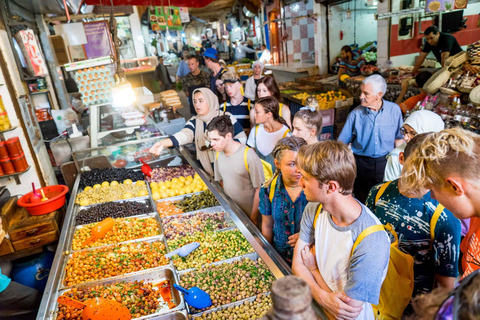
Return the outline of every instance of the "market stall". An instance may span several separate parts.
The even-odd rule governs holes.
[[[278,83],[290,81],[293,81],[297,78],[308,76],[318,75],[319,71],[318,67],[315,63],[305,62],[289,62],[287,63],[281,63],[270,65],[266,65],[265,69],[272,71],[273,75]]]
[[[58,303],[58,297],[65,296],[83,301],[90,297],[113,294],[118,301],[124,302],[134,318],[187,319],[188,313],[193,318],[205,318],[210,313],[210,317],[224,318],[238,312],[238,307],[253,317],[260,316],[270,307],[269,291],[271,283],[276,279],[291,273],[289,266],[263,237],[255,226],[233,201],[226,196],[219,185],[210,181],[185,149],[174,149],[149,163],[153,166],[152,178],[145,178],[139,170],[105,169],[83,172],[77,176],[61,233],[58,248],[37,319],[59,319],[69,313],[72,320],[78,318],[79,310]],[[185,304],[183,296],[172,285],[176,283],[188,288],[196,285],[209,293],[213,304],[208,310],[198,310]],[[92,235],[93,226],[106,218],[113,218],[116,224],[103,238],[84,241]],[[170,261],[163,255],[192,241],[199,241],[200,247],[184,258],[174,255]],[[77,152],[78,166],[87,158],[95,157],[98,149]],[[147,299],[138,301],[134,298],[140,289]]]

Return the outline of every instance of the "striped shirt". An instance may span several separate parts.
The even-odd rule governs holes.
[[[340,68],[344,68],[346,72],[349,76],[355,76],[360,74],[360,69],[363,64],[365,64],[364,58],[360,56],[357,52],[352,52],[352,60],[348,61],[347,59],[342,59],[340,62]]]
[[[251,102],[248,98],[244,97],[243,101],[240,104],[236,105],[232,105],[229,100],[223,104],[222,105],[220,109],[225,112],[225,111],[230,113],[235,116],[235,117],[245,130],[250,128],[250,111],[252,103]]]

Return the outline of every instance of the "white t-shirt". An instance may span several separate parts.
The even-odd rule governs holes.
[[[247,145],[258,150],[262,155],[266,156],[272,153],[273,150],[278,141],[284,137],[292,135],[289,131],[286,135],[284,134],[289,130],[287,126],[283,125],[281,129],[275,132],[269,132],[265,131],[263,124],[259,124],[257,130],[254,126],[251,131],[247,141]],[[257,131],[258,131],[258,138],[255,137]]]

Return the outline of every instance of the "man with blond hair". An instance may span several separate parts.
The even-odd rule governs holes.
[[[461,244],[461,250],[463,254],[462,263],[463,277],[480,268],[480,136],[471,132],[458,128],[444,130],[438,133],[430,133],[406,161],[400,179],[400,192],[409,194],[413,196],[422,194],[426,190],[430,190],[432,197],[436,199],[459,219],[470,219],[470,229]]]
[[[372,75],[362,81],[360,99],[361,105],[357,107],[350,113],[338,139],[338,140],[350,145],[355,156],[357,168],[357,176],[354,187],[354,196],[364,204],[371,188],[375,185],[383,181],[385,169],[387,162],[386,156],[396,147],[403,143],[403,135],[400,130],[403,125],[403,116],[400,108],[397,104],[383,99],[387,86],[385,79],[379,75]]]
[[[365,237],[352,252],[354,244],[361,232],[370,227],[381,223],[370,210],[352,196],[353,187],[356,175],[356,167],[354,155],[343,142],[335,141],[323,141],[318,143],[302,147],[298,153],[297,166],[302,175],[300,184],[309,203],[303,213],[299,238],[295,247],[292,268],[294,274],[302,278],[308,283],[317,302],[321,304],[325,311],[337,319],[375,319],[372,304],[379,304],[380,290],[388,268],[390,241],[386,231],[377,231]],[[312,253],[311,245],[315,245]]]
[[[244,96],[243,87],[239,77],[237,73],[233,72],[227,72],[222,75],[222,80],[224,84],[227,95],[227,101],[220,105],[220,110],[233,114],[245,130],[250,129],[250,111],[253,106],[250,99]]]

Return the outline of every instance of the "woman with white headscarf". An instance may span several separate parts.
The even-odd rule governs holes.
[[[160,155],[164,147],[176,147],[190,143],[195,142],[197,160],[199,160],[205,171],[213,176],[213,165],[215,153],[206,142],[205,135],[206,128],[212,119],[220,115],[224,114],[229,116],[234,126],[234,138],[245,145],[247,138],[243,128],[233,115],[227,112],[221,112],[219,109],[218,97],[208,88],[200,88],[195,90],[192,95],[192,102],[198,115],[191,117],[183,129],[168,138],[154,144],[150,150],[151,154]]]
[[[387,164],[385,170],[384,181],[391,181],[399,178],[403,167],[399,159],[403,154],[406,145],[412,138],[418,134],[433,132],[441,132],[445,127],[444,123],[439,115],[431,111],[425,110],[420,110],[412,113],[405,121],[401,129],[404,135],[405,142],[397,148],[393,149],[387,157]]]
[[[259,61],[255,61],[253,64],[253,69],[254,75],[247,79],[247,80],[245,84],[245,95],[248,99],[253,100],[255,99],[256,90],[258,82],[263,78],[262,71],[263,73],[264,65]]]

